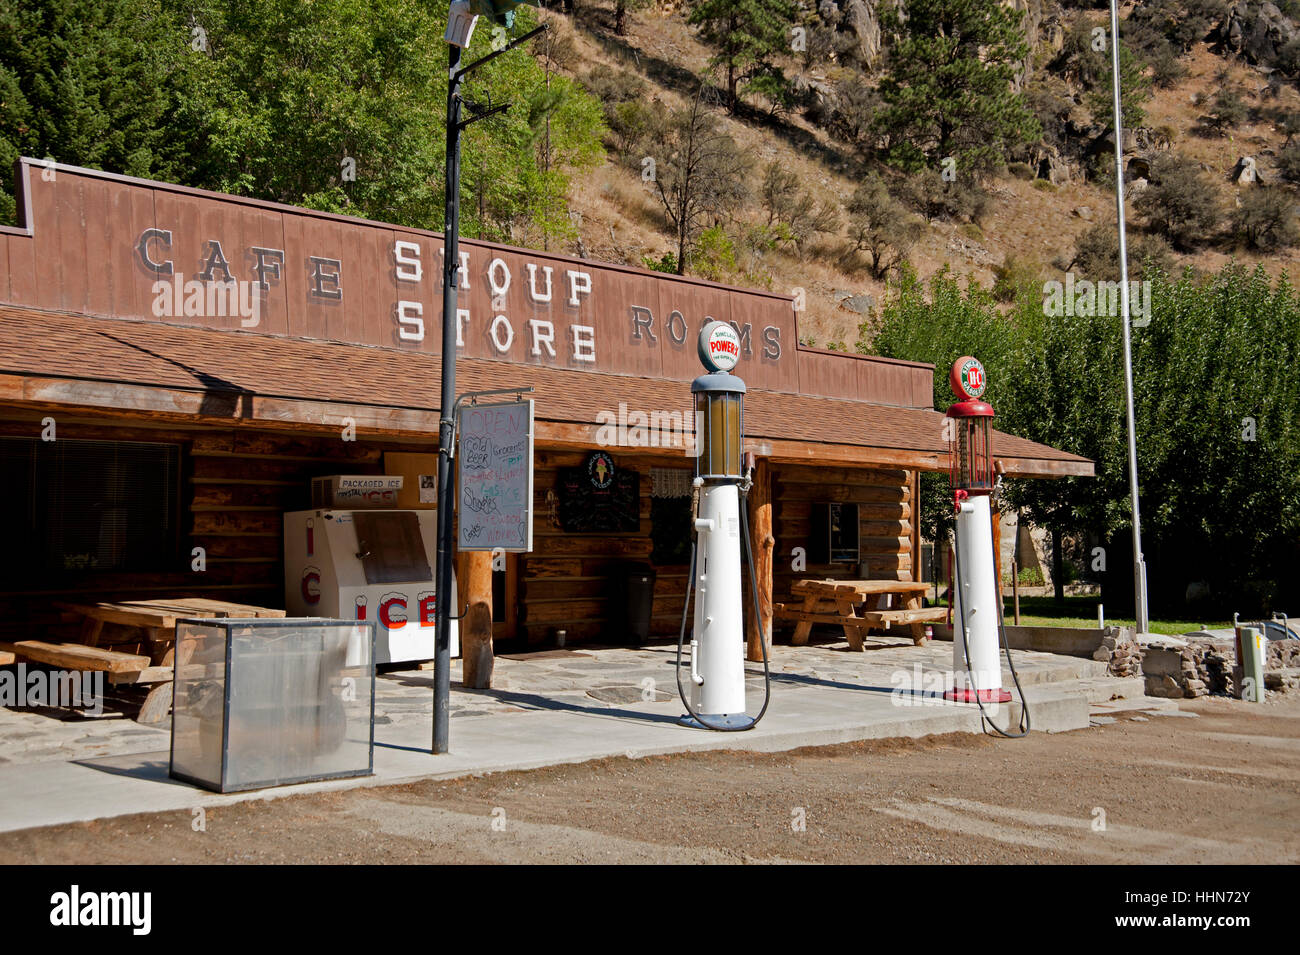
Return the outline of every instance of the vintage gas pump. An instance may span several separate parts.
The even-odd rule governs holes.
[[[739,362],[740,336],[730,324],[714,321],[705,325],[700,334],[699,354],[707,372],[692,383],[696,414],[696,508],[692,518],[695,537],[689,585],[695,592],[694,627],[690,643],[690,697],[683,688],[682,652],[691,595],[688,591],[679,640],[677,674],[678,690],[688,711],[683,723],[723,731],[749,730],[764,716],[770,694],[770,681],[761,712],[753,718],[745,713],[745,690],[743,597],[740,560],[742,538],[748,558],[755,614],[759,609],[744,498],[751,482],[742,460],[744,381],[729,372]],[[764,669],[768,666],[764,646]]]
[[[982,364],[967,355],[953,363],[949,382],[958,401],[947,410],[950,427],[950,480],[954,495],[956,572],[954,589],[953,642],[954,687],[945,693],[945,699],[980,704],[1010,702],[1011,694],[1002,688],[998,645],[1002,622],[1001,596],[998,592],[990,499],[996,481],[989,438],[995,410],[981,399],[987,386]]]

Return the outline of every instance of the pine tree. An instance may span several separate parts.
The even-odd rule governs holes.
[[[963,173],[978,170],[1002,158],[1009,146],[1036,139],[1040,128],[1022,95],[1012,91],[1016,72],[1028,53],[1028,44],[1021,27],[1022,13],[988,0],[907,0],[905,18],[895,5],[882,15],[882,29],[892,37],[886,72],[879,89],[886,106],[876,121],[879,130],[886,138],[888,159],[904,168],[933,167],[951,156]]]
[[[702,39],[718,51],[710,64],[725,69],[728,109],[734,113],[738,104],[737,88],[741,80],[771,68],[771,60],[776,54],[789,51],[796,10],[790,0],[694,0],[687,22],[700,26]]]

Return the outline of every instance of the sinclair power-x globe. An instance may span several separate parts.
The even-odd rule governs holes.
[[[996,479],[990,444],[993,407],[982,400],[987,384],[984,368],[977,359],[965,355],[953,363],[949,382],[958,401],[947,410],[950,421],[950,475],[956,513],[956,571],[954,591],[953,688],[945,694],[947,699],[963,702],[1008,702],[1012,696],[1002,688],[998,646],[1000,611],[993,543],[990,497]]]

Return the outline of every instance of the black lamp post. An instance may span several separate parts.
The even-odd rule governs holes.
[[[446,182],[443,277],[442,363],[439,436],[437,542],[435,561],[436,594],[433,734],[432,753],[439,754],[448,752],[450,676],[450,604],[452,589],[452,559],[454,547],[454,490],[453,483],[455,383],[459,250],[460,134],[468,125],[508,108],[508,103],[482,112],[462,121],[462,82],[470,72],[546,30],[544,24],[463,68],[459,66],[463,46],[468,46],[473,27],[473,19],[461,35],[455,36],[455,18],[487,13],[498,25],[509,27],[513,22],[513,8],[518,4],[509,0],[477,0],[468,4],[453,4],[450,12],[453,19],[446,38],[449,42],[449,81],[447,105]]]

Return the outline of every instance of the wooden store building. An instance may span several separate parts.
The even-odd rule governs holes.
[[[440,234],[25,159],[16,166],[20,226],[0,229],[0,466],[9,499],[11,532],[2,557],[3,641],[68,639],[69,604],[184,599],[285,608],[284,513],[309,508],[313,476],[402,475],[401,507],[434,507],[419,479],[437,470],[442,241]],[[764,609],[786,601],[799,577],[913,579],[919,575],[918,472],[948,467],[941,413],[932,407],[933,366],[803,347],[791,297],[480,242],[462,241],[457,391],[531,387],[535,406],[534,550],[497,560],[489,588],[497,646],[546,647],[562,629],[569,644],[620,639],[621,612],[610,583],[628,560],[655,568],[651,632],[675,635],[686,589],[688,520],[694,460],[688,453],[697,332],[711,318],[731,322],[740,336],[747,450],[759,461],[749,502]],[[999,432],[992,449],[1005,475],[1040,477],[1092,474],[1088,460]],[[593,499],[582,482],[594,469],[613,492]],[[464,582],[484,570],[461,567],[461,596],[485,587]]]

